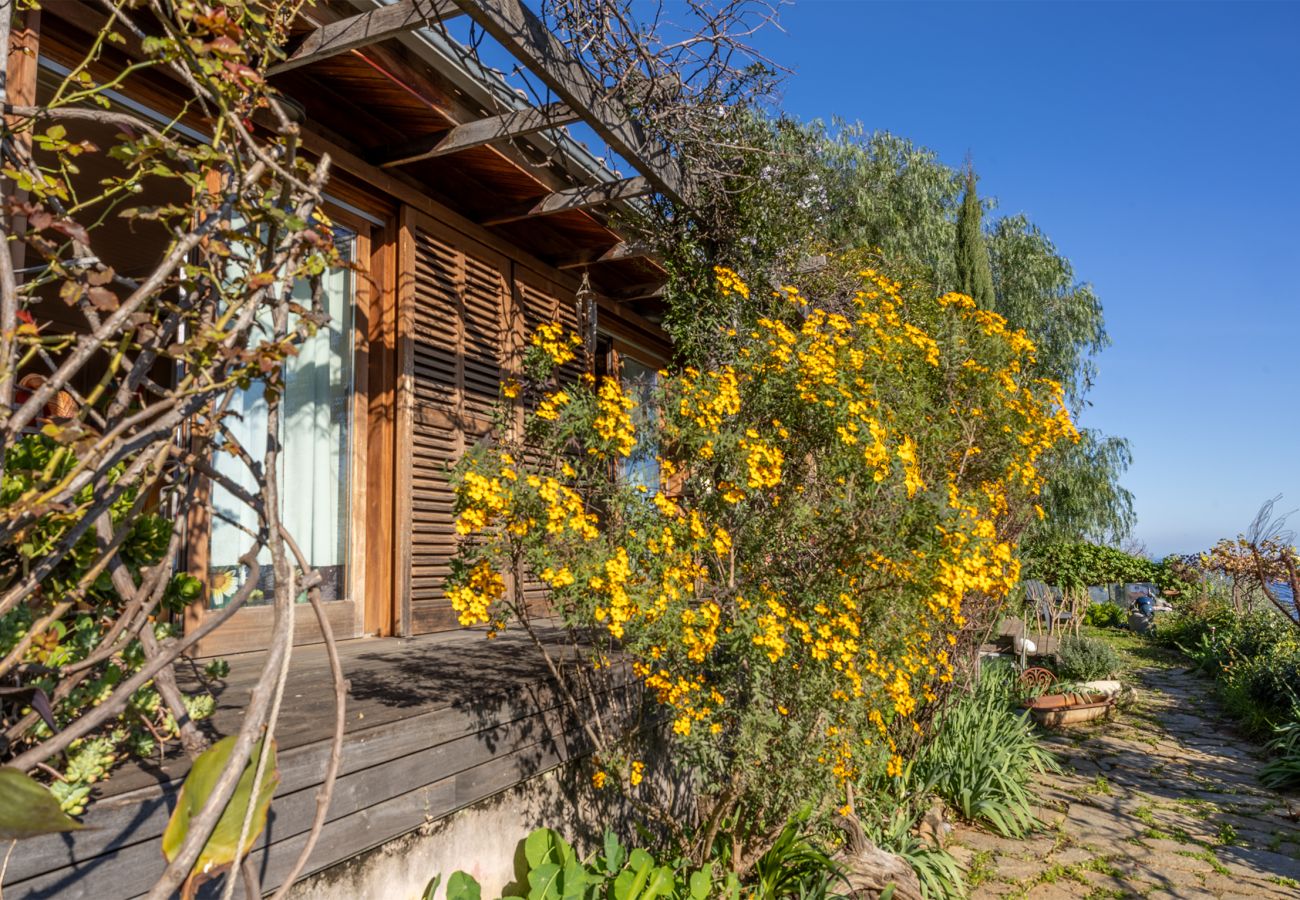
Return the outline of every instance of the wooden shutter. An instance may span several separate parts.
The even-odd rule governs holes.
[[[509,354],[506,325],[509,262],[422,214],[408,209],[404,213],[399,270],[402,276],[399,319],[403,385],[399,395],[398,497],[399,547],[397,588],[404,632],[414,634],[457,627],[456,618],[443,591],[457,545],[450,471],[465,451],[490,430],[504,364]]]
[[[517,266],[514,272],[514,308],[525,329],[520,341],[525,345],[538,325],[559,322],[567,332],[577,332],[577,313],[573,295],[549,280]],[[525,570],[522,579],[523,593],[527,607],[534,615],[545,615],[548,611],[547,588],[531,571]],[[576,359],[558,368],[557,378],[563,384],[576,383],[584,369],[580,352]],[[523,454],[528,463],[536,463],[540,456],[526,447]]]

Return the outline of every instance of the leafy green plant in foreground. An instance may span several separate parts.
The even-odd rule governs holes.
[[[524,842],[524,854],[527,870],[522,875],[518,893],[506,895],[538,900],[699,900],[714,898],[740,898],[740,885],[734,874],[715,880],[713,863],[694,870],[678,862],[662,864],[646,850],[639,848],[628,850],[612,832],[606,832],[601,851],[586,860],[581,859],[571,845],[555,831],[543,827],[530,833]],[[471,876],[459,871],[451,874],[447,884],[447,900],[479,900],[482,888]],[[426,887],[424,897],[431,899],[442,880],[439,874]]]
[[[1013,672],[990,668],[983,673],[974,693],[954,703],[942,717],[934,740],[922,749],[915,762],[915,774],[967,820],[986,823],[1001,835],[1015,837],[1031,831],[1037,823],[1031,811],[1031,796],[1027,787],[1033,774],[1058,770],[1052,754],[1040,746],[1032,722],[1013,705],[1017,693]]]
[[[584,860],[558,832],[547,828],[536,829],[522,842],[526,870],[519,874],[519,882],[505,894],[530,900],[704,900],[711,897],[738,900],[742,895],[753,900],[781,900],[788,897],[803,900],[833,900],[840,896],[832,891],[841,876],[835,863],[806,836],[807,814],[793,817],[753,868],[752,876],[743,886],[735,872],[722,873],[722,863],[715,859],[696,869],[679,858],[663,862],[643,848],[628,849],[613,832],[607,831],[600,849]],[[481,900],[482,887],[472,876],[458,870],[447,879],[446,900]],[[422,897],[432,900],[443,879],[438,874],[428,884]]]

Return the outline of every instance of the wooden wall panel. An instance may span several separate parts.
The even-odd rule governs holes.
[[[405,497],[408,548],[403,558],[405,599],[409,609],[406,633],[416,634],[456,627],[456,620],[443,589],[457,545],[450,471],[465,451],[490,430],[503,376],[511,364],[509,260],[420,213],[405,211],[400,271],[411,274],[405,296],[408,337],[403,343],[409,382],[408,410],[403,422],[405,442],[399,449],[407,470],[397,489]]]
[[[364,631],[369,634],[393,635],[397,624],[393,602],[396,545],[394,477],[396,473],[395,452],[398,378],[397,365],[397,223],[391,219],[378,237],[372,252],[373,295],[368,322],[369,368],[369,392],[368,415],[362,426],[367,430],[368,455],[365,472],[359,475],[367,480],[367,501],[364,512],[368,546],[364,596]]]

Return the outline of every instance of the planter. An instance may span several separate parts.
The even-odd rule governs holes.
[[[1107,697],[1118,697],[1124,690],[1122,683],[1117,680],[1098,680],[1085,682],[1079,685],[1080,689],[1089,693],[1094,693],[1103,695]]]
[[[1114,704],[1114,698],[1101,693],[1096,694],[1050,694],[1041,696],[1026,702],[1025,706],[1039,723],[1047,727],[1066,726],[1096,719],[1107,715]]]

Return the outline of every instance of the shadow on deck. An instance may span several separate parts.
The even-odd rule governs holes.
[[[343,761],[325,827],[304,874],[321,870],[588,752],[589,744],[554,689],[541,656],[526,635],[514,631],[488,641],[482,631],[460,631],[408,639],[361,639],[339,645],[349,689]],[[24,841],[12,854],[2,889],[6,898],[129,898],[147,892],[163,869],[160,839],[188,764],[182,757],[129,764],[113,774],[87,813],[85,831]],[[323,646],[295,648],[277,730],[280,779],[267,828],[253,852],[266,891],[279,884],[301,849],[315,809],[316,791],[327,765],[334,706],[328,664]],[[217,693],[217,709],[209,724],[215,734],[233,734],[262,667],[262,653],[228,656],[231,673]],[[600,702],[614,704],[630,700],[638,689],[617,673]],[[558,633],[546,637],[558,654],[563,646]]]

